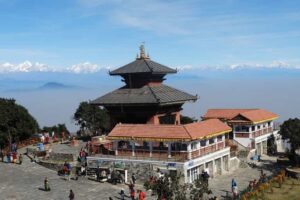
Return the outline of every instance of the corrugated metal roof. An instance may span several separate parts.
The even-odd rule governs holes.
[[[149,59],[138,59],[124,66],[110,72],[110,75],[120,75],[125,74],[142,73],[161,74],[173,73],[177,73],[177,71],[173,69],[166,66],[160,64]]]
[[[158,85],[146,85],[140,88],[131,88],[123,87],[116,90],[112,92],[106,94],[96,99],[91,102],[93,104],[103,105],[122,104],[165,104],[170,103],[183,102],[191,100],[197,100],[197,97],[187,93],[168,86],[163,84]]]

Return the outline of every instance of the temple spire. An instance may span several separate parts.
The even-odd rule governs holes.
[[[145,42],[144,42],[140,45],[139,50],[140,48],[140,54],[138,58],[136,59],[149,59],[149,55],[150,54],[146,55],[145,48]]]

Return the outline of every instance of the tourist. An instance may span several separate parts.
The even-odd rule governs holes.
[[[45,177],[44,182],[44,190],[46,191],[50,191],[51,190],[50,187],[49,182],[47,177]]]
[[[123,189],[121,189],[120,194],[121,200],[125,200],[125,193]]]
[[[1,161],[4,162],[4,154],[2,149],[0,152]]]
[[[132,182],[135,186],[136,178],[136,177],[134,173],[133,172],[131,179],[132,177]]]
[[[10,157],[11,159],[10,153],[8,153],[6,154],[7,160],[7,162],[10,163],[11,161]]]
[[[96,179],[99,183],[100,181],[100,167],[98,165],[98,168],[96,170]]]
[[[138,195],[138,200],[145,200],[146,196],[146,195],[142,190],[138,190],[139,196]]]
[[[19,164],[21,165],[23,161],[23,157],[21,153],[19,156]]]
[[[70,200],[74,200],[75,199],[75,195],[73,191],[71,190],[70,189],[69,198]]]
[[[17,163],[17,154],[18,153],[14,152],[12,154],[12,161],[13,163]]]
[[[135,190],[132,188],[130,192],[130,196],[132,200],[135,200]]]
[[[235,186],[233,188],[233,199],[239,199],[239,195],[238,188],[239,187]]]
[[[234,187],[238,186],[237,185],[236,181],[234,180],[236,179],[232,179],[231,185],[231,189],[233,193],[234,191]]]

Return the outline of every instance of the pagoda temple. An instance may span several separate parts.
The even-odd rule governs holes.
[[[120,122],[122,123],[145,124],[180,124],[180,113],[182,105],[187,101],[196,101],[198,97],[163,84],[166,75],[176,73],[178,71],[153,61],[152,61],[146,53],[143,45],[140,46],[140,53],[137,57],[136,60],[124,66],[109,72],[110,76],[121,76],[122,80],[125,84],[124,86],[94,100],[91,103],[95,105],[105,107],[108,111],[111,117],[111,127]]]

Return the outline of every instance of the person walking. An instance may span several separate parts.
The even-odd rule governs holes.
[[[125,194],[124,189],[121,189],[120,194],[121,200],[125,200]]]
[[[142,190],[138,190],[139,193],[138,200],[145,200],[146,196],[146,195]]]
[[[19,164],[21,165],[23,161],[23,157],[21,153],[19,156]]]
[[[232,193],[234,191],[234,187],[238,186],[237,185],[237,184],[234,178],[233,178],[231,182],[231,187]]]
[[[135,200],[135,190],[132,188],[130,191],[130,196],[132,200]]]
[[[73,191],[72,190],[71,188],[69,195],[69,200],[74,200],[75,199],[75,195]]]
[[[46,177],[45,176],[44,183],[44,190],[46,191],[50,191],[51,190],[49,184],[48,178]]]
[[[132,177],[132,182],[135,186],[136,180],[136,178],[135,173],[133,173],[131,179]]]
[[[0,152],[1,161],[4,162],[4,154],[2,148]]]

